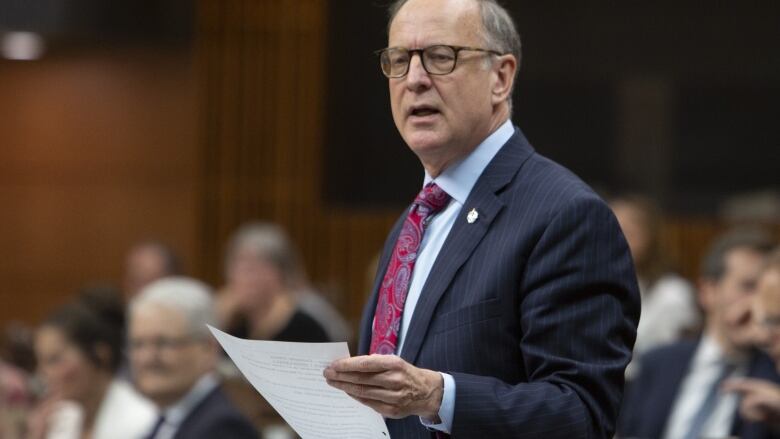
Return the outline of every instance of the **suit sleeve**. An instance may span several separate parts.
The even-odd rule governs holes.
[[[517,267],[524,272],[516,292],[519,306],[516,311],[522,327],[519,342],[528,382],[507,383],[493,377],[453,373],[457,388],[452,436],[457,437],[587,438],[608,438],[613,436],[624,383],[624,369],[630,359],[639,315],[639,296],[632,262],[626,242],[612,213],[602,201],[594,196],[585,196],[568,202],[553,215],[525,263]]]

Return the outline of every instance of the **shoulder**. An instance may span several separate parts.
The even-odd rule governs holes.
[[[756,349],[752,351],[752,356],[749,373],[747,374],[751,377],[763,379],[771,381],[780,384],[780,373],[777,369],[773,360],[763,351]]]
[[[228,437],[240,439],[257,438],[257,432],[251,424],[232,404],[218,386],[189,414],[180,427],[177,437],[187,438],[196,437]]]
[[[95,427],[95,438],[115,437],[119,438],[139,436],[149,431],[153,425],[157,415],[156,409],[152,403],[141,395],[127,382],[121,379],[115,379],[111,384],[97,416]],[[122,435],[117,436],[116,431],[121,431]]]
[[[139,416],[147,416],[154,418],[156,410],[153,404],[143,396],[129,383],[121,379],[115,379],[111,384],[109,391],[106,397],[106,402],[112,406],[120,407],[124,410],[131,410],[135,413],[139,413]]]
[[[324,328],[312,317],[299,307],[292,315],[287,325],[272,339],[278,341],[311,342],[326,342],[330,341]]]
[[[511,209],[534,209],[536,217],[543,222],[547,222],[564,211],[586,207],[590,210],[595,209],[606,213],[611,211],[603,200],[580,178],[567,168],[535,151],[530,145],[518,128],[516,133],[503,148],[508,150],[506,154],[498,155],[495,159],[515,162],[516,173],[503,192],[502,197]],[[488,168],[499,172],[503,171],[508,165],[497,164]]]
[[[676,362],[688,358],[692,358],[699,343],[699,340],[684,340],[652,349],[642,355],[641,363],[642,367],[648,369],[667,364],[671,361]]]
[[[663,293],[668,292],[675,294],[682,293],[692,293],[693,288],[690,282],[678,275],[673,273],[667,273],[659,278],[653,283],[652,290],[655,292],[659,292]]]
[[[686,309],[689,307],[695,307],[694,290],[692,284],[683,278],[675,274],[670,273],[662,276],[650,286],[647,296],[649,300],[663,304],[665,308],[672,309],[675,307]]]

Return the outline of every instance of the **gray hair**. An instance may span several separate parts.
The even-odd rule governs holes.
[[[299,257],[291,241],[282,228],[275,224],[262,222],[253,222],[241,226],[230,239],[226,256],[226,264],[229,265],[239,250],[250,249],[259,257],[268,262],[278,270],[284,282],[289,286],[293,286],[304,278],[303,269],[299,261]]]
[[[186,277],[168,277],[156,281],[143,288],[139,294],[130,302],[130,312],[133,314],[144,308],[154,305],[180,312],[186,319],[190,327],[191,335],[200,336],[206,336],[210,333],[205,325],[215,325],[216,320],[215,315],[214,303],[211,289],[205,284],[197,280]]]
[[[482,21],[482,32],[486,48],[494,50],[504,54],[512,54],[515,58],[517,62],[516,77],[520,69],[522,52],[521,37],[511,16],[507,10],[499,3],[495,0],[474,0],[478,4]],[[396,0],[390,6],[388,10],[389,15],[388,28],[388,34],[391,25],[399,11],[409,0]],[[511,108],[512,93],[510,92],[508,99]]]

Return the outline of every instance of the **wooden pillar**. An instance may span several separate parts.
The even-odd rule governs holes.
[[[322,140],[325,34],[326,10],[324,0],[201,0],[199,4],[198,42],[202,99],[200,124],[204,165],[204,182],[202,228],[203,275],[212,282],[220,281],[224,241],[236,226],[248,220],[259,219],[280,223],[296,237],[305,237],[311,221],[321,215],[319,189]]]

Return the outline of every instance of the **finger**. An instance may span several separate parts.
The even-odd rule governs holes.
[[[411,402],[411,393],[396,390],[392,390],[380,387],[341,382],[327,382],[332,386],[346,393],[351,396],[362,399],[367,399],[397,406],[404,406]]]
[[[767,421],[769,412],[761,399],[757,398],[745,398],[741,405],[741,413],[746,420],[753,422],[763,422]]]
[[[727,380],[726,380],[722,386],[722,390],[725,392],[734,392],[746,394],[749,393],[762,393],[767,385],[774,385],[768,381],[748,378],[732,378]]]
[[[402,374],[395,372],[388,371],[377,373],[347,372],[337,372],[331,369],[326,369],[323,374],[327,380],[335,381],[379,387],[394,390],[398,390],[404,387],[405,380]]]
[[[375,355],[353,357],[337,360],[328,367],[338,372],[382,372],[388,370],[399,370],[405,362],[395,355]]]
[[[371,408],[381,414],[382,416],[393,419],[399,419],[404,417],[408,415],[402,408],[389,404],[379,401],[368,399],[359,398],[355,397],[357,401]]]

